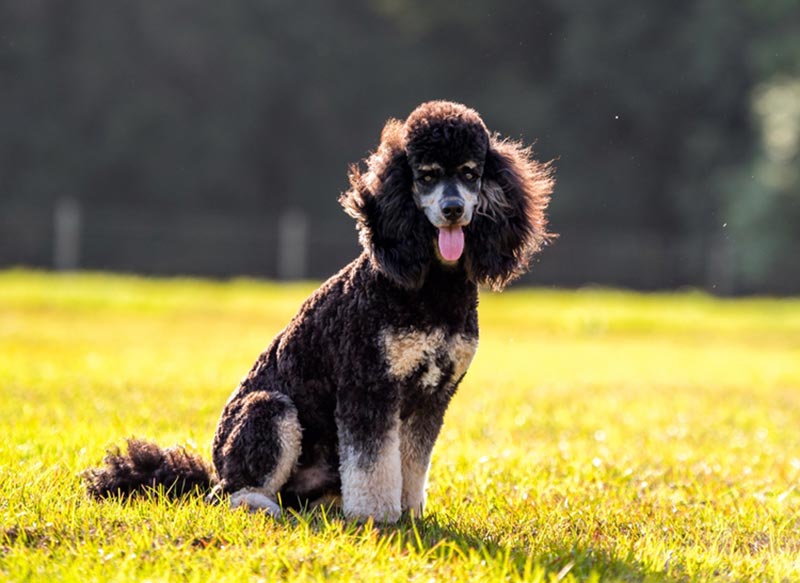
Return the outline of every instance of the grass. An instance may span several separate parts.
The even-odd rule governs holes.
[[[165,445],[184,443],[208,456],[215,423],[228,394],[275,332],[282,328],[314,285],[279,285],[246,281],[153,280],[101,275],[52,275],[13,270],[0,275],[0,579],[15,581],[276,581],[340,580],[349,581],[798,581],[800,570],[800,300],[719,300],[695,293],[647,295],[598,290],[572,292],[524,290],[481,296],[481,348],[450,409],[433,458],[427,517],[393,527],[351,524],[332,511],[288,516],[280,520],[204,505],[197,497],[172,503],[157,495],[127,503],[90,501],[82,490],[79,472],[98,463],[107,447],[130,435],[152,438]]]

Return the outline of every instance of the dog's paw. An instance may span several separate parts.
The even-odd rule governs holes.
[[[416,518],[421,518],[424,513],[424,501],[423,503],[408,505],[409,506],[404,505],[402,508],[402,511],[411,517]]]
[[[230,508],[234,509],[242,507],[251,512],[264,512],[276,518],[280,517],[282,513],[280,506],[277,502],[264,493],[254,489],[246,488],[233,493],[230,498]]]
[[[414,476],[409,470],[408,474],[404,473],[403,489],[401,499],[401,505],[402,511],[418,518],[423,515],[426,499],[425,482],[426,484],[426,472],[418,476]]]
[[[394,524],[399,520],[401,513],[399,509],[398,510],[376,511],[371,513],[357,512],[349,512],[345,511],[345,519],[352,520],[361,523],[365,523],[371,519],[373,522],[383,524]]]
[[[346,518],[360,522],[365,522],[370,519],[379,523],[392,524],[397,522],[401,515],[401,509],[400,504],[381,497],[361,495],[349,500],[345,497],[343,506],[343,510]]]

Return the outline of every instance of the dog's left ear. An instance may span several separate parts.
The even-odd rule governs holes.
[[[491,136],[486,158],[478,207],[471,223],[466,229],[466,266],[471,278],[478,283],[499,290],[526,271],[532,255],[555,236],[546,232],[547,222],[545,212],[554,184],[551,165],[538,162],[532,158],[532,150],[515,141],[503,140],[496,134]]]
[[[399,286],[408,289],[418,289],[423,284],[433,258],[432,243],[436,235],[434,229],[417,208],[412,195],[413,175],[402,142],[402,122],[390,120],[384,128],[380,148],[366,160],[367,168],[364,172],[354,165],[350,170],[351,188],[341,196],[340,202],[348,214],[356,220],[361,244],[369,254],[371,262],[383,274]]]

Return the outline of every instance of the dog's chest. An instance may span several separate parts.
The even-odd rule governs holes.
[[[449,335],[442,329],[434,329],[429,331],[388,329],[382,330],[381,339],[384,357],[389,377],[399,382],[410,382],[427,391],[431,391],[450,386],[461,379],[472,361],[477,348],[479,338],[458,333]]]

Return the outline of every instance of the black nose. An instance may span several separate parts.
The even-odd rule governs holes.
[[[464,206],[461,200],[455,199],[446,199],[441,204],[441,209],[442,213],[447,220],[452,221],[460,219],[464,213]]]

